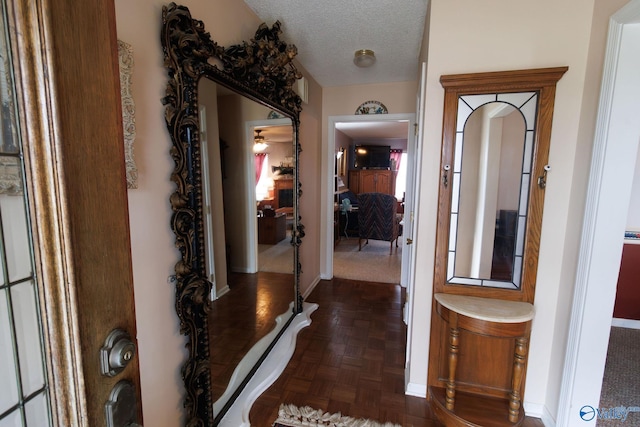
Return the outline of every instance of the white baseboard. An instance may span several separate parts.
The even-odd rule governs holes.
[[[528,417],[539,418],[543,423],[547,427],[555,427],[555,419],[552,417],[547,408],[546,405],[528,402],[525,400],[523,403],[523,407],[525,411],[525,415]]]
[[[426,384],[407,383],[405,393],[407,395],[418,397],[425,398],[427,397],[427,388]]]
[[[320,280],[322,280],[320,276],[317,276],[306,291],[302,294],[303,299],[306,300],[307,296],[308,297],[318,284]]]
[[[546,406],[544,406],[542,415],[541,420],[545,426],[546,427],[556,427],[556,418],[553,417],[549,412]]]
[[[634,329],[640,329],[640,320],[623,319],[619,318],[613,318],[612,321],[612,326],[616,327],[620,327]]]
[[[217,299],[221,297],[230,291],[230,289],[228,285],[225,285],[224,287],[218,290],[217,289],[216,298]]]

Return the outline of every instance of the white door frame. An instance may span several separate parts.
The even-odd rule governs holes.
[[[212,284],[210,296],[211,301],[217,300],[217,289],[215,265],[215,246],[213,240],[213,228],[211,202],[211,190],[209,158],[209,145],[207,128],[206,109],[205,105],[199,105],[199,115],[201,154],[202,173],[203,213],[205,248],[205,262],[208,279]]]
[[[637,71],[640,66],[638,51],[640,44],[640,0],[633,0],[611,17],[603,74],[601,94],[595,131],[593,153],[576,278],[567,347],[559,403],[557,425],[564,427],[596,425],[597,416],[587,421],[581,418],[580,411],[584,406],[598,407],[606,358],[625,228],[640,135],[637,114],[640,109],[640,79]]]
[[[407,145],[416,143],[413,137],[415,118],[415,113],[402,113],[398,114],[360,115],[328,116],[328,136],[327,141],[323,143],[321,165],[321,208],[320,233],[321,237],[320,242],[320,278],[327,281],[333,277],[333,246],[334,239],[333,228],[334,208],[333,203],[334,193],[333,182],[335,155],[335,127],[338,122],[371,122],[394,121],[408,121]],[[400,276],[406,278],[407,274],[403,272],[410,266],[405,261],[403,252],[402,272]],[[415,178],[409,175],[408,169],[407,182]],[[406,282],[401,285],[406,286]]]
[[[256,186],[253,145],[254,141],[254,128],[259,127],[275,126],[292,125],[291,119],[287,118],[269,119],[249,121],[245,122],[246,157],[245,162],[247,175],[245,181],[248,185],[245,189],[246,201],[248,207],[254,207],[247,209],[247,215],[245,219],[247,234],[247,257],[246,264],[248,273],[256,273],[258,270],[258,256],[257,217],[255,208],[257,203],[256,196]]]

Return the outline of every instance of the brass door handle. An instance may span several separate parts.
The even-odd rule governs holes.
[[[406,240],[406,244],[409,245],[410,245],[414,242],[413,241],[411,238],[407,238]]]

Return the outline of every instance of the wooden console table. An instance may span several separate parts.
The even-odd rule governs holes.
[[[528,351],[528,343],[534,311],[533,305],[525,302],[510,301],[451,294],[437,293],[434,297],[436,311],[448,327],[448,344],[441,349],[441,364],[447,368],[448,374],[445,379],[445,387],[429,386],[429,397],[434,414],[447,426],[486,426],[488,421],[493,426],[516,426],[522,423],[524,416],[521,405]],[[479,345],[479,340],[467,344],[461,338],[461,332],[487,337],[514,340],[513,348],[510,389],[503,393],[490,386],[485,388],[480,384],[471,384],[467,381],[458,382],[457,373],[461,368],[464,372],[483,369],[483,363],[490,354],[490,344],[485,348]],[[458,366],[460,352],[465,352],[465,362],[474,366]]]

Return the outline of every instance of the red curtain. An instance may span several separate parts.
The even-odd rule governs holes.
[[[403,151],[400,149],[391,149],[390,152],[390,159],[395,162],[395,169],[396,171],[400,169],[400,166],[402,154]]]
[[[267,154],[265,153],[256,153],[255,156],[255,170],[256,176],[255,174],[256,184],[257,184],[260,178],[265,161]]]

